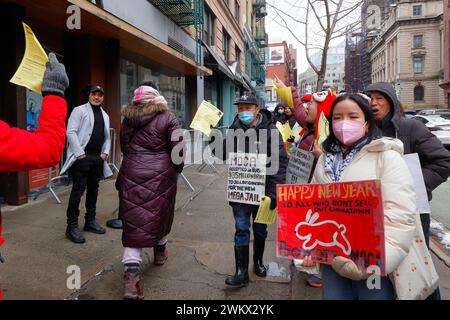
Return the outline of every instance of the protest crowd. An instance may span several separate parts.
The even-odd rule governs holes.
[[[363,93],[336,93],[332,89],[299,97],[297,87],[287,87],[280,79],[273,79],[278,88],[290,91],[291,101],[280,101],[273,112],[261,107],[252,92],[242,96],[235,102],[238,113],[225,136],[213,134],[208,144],[219,162],[227,160],[235,178],[229,184],[228,198],[235,223],[234,247],[235,273],[224,280],[229,287],[249,286],[250,245],[253,238],[252,270],[259,278],[268,276],[264,259],[267,224],[257,218],[258,214],[278,215],[279,223],[289,211],[294,222],[287,224],[291,231],[284,245],[293,238],[302,240],[302,254],[288,254],[299,272],[306,272],[308,285],[322,289],[324,299],[349,300],[440,299],[438,279],[429,251],[430,212],[422,212],[418,206],[414,180],[404,156],[416,154],[423,177],[427,199],[431,200],[433,191],[450,176],[450,153],[422,123],[404,118],[394,88],[388,83],[374,83]],[[116,184],[120,206],[119,216],[123,226],[122,236],[124,273],[123,278],[123,296],[127,299],[143,299],[142,274],[142,251],[153,247],[153,263],[161,267],[169,257],[168,238],[173,225],[178,176],[183,170],[184,144],[181,126],[154,82],[145,82],[135,88],[134,97],[123,109],[120,142],[123,158]],[[86,241],[79,226],[79,207],[82,195],[86,192],[86,211],[83,231],[101,235],[107,231],[96,220],[96,205],[100,180],[113,175],[107,163],[111,144],[109,117],[102,107],[105,93],[102,87],[95,85],[90,88],[88,102],[73,109],[67,120],[67,105],[64,94],[70,83],[63,66],[51,53],[42,84],[43,103],[39,129],[32,133],[10,127],[0,120],[0,171],[7,172],[49,167],[59,162],[67,140],[66,159],[61,173],[68,173],[73,183],[68,206],[66,237],[76,245]],[[330,228],[319,235],[317,226],[323,226],[326,207],[319,213],[320,204],[312,204],[314,194],[321,200],[345,199],[361,206],[345,216],[347,227],[329,221]],[[352,219],[366,219],[360,228],[378,239],[373,248],[379,268],[375,271],[359,261],[352,252],[352,247],[359,247],[351,231]],[[334,255],[329,255],[319,264],[315,250],[317,244],[327,245],[324,239],[333,227]],[[246,176],[252,177],[254,196],[239,192]],[[292,166],[300,159],[308,159],[301,177],[292,173]],[[374,275],[380,278],[381,288],[372,291],[366,283]],[[298,205],[306,208],[289,208],[288,198]],[[342,209],[328,211],[328,219],[333,213],[340,217]],[[1,218],[0,214],[0,246],[6,241],[1,237]],[[357,213],[369,211],[378,217]],[[298,214],[304,222],[293,219]],[[368,187],[362,184],[372,180]],[[342,192],[336,186],[347,188]]]

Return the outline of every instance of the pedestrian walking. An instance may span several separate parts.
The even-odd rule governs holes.
[[[385,248],[386,260],[385,270],[389,276],[381,277],[379,289],[373,290],[369,289],[365,280],[371,275],[365,270],[360,269],[353,261],[342,257],[336,257],[331,265],[321,265],[323,284],[323,299],[328,300],[391,300],[404,295],[396,289],[392,281],[406,281],[420,284],[429,269],[411,270],[411,265],[423,265],[422,257],[417,254],[421,246],[427,250],[423,241],[424,237],[420,226],[412,178],[403,158],[403,146],[400,140],[391,138],[381,138],[381,131],[377,128],[372,110],[366,100],[358,95],[342,95],[337,98],[332,107],[329,126],[330,135],[323,144],[324,153],[319,160],[311,183],[324,184],[380,179],[382,187],[382,203],[384,211]],[[399,273],[405,273],[407,268],[408,275],[403,275],[403,280],[395,280]],[[419,289],[420,294],[431,288],[424,286]],[[310,265],[310,260],[306,259],[303,265]],[[432,261],[427,261],[428,266],[432,266]],[[398,287],[408,287],[408,285],[401,286],[397,283]]]
[[[240,97],[237,101],[238,113],[227,134],[227,138],[223,142],[223,160],[229,159],[229,153],[235,152],[248,153],[253,149],[253,144],[258,146],[258,152],[266,152],[267,158],[271,158],[271,164],[275,170],[266,175],[265,186],[265,193],[271,200],[270,209],[275,209],[277,204],[276,195],[276,185],[285,183],[286,171],[288,159],[281,134],[273,123],[272,114],[268,110],[259,108],[258,102],[254,94],[249,93]],[[265,247],[265,241],[267,237],[267,225],[254,222],[260,205],[254,205],[234,202],[230,202],[233,212],[235,223],[234,250],[235,260],[235,274],[226,278],[226,284],[230,286],[241,287],[248,284],[249,280],[248,268],[249,264],[250,225],[252,225],[254,239],[253,244],[253,272],[260,277],[266,277],[267,269],[263,262],[263,258]],[[245,141],[242,151],[238,147],[239,141]],[[272,132],[276,132],[277,141],[272,141]],[[244,138],[249,136],[256,137],[257,141]],[[217,155],[217,151],[213,147],[212,152]],[[268,139],[261,139],[264,135]]]
[[[102,234],[106,233],[106,229],[101,226],[96,220],[96,206],[100,179],[112,176],[113,174],[107,162],[111,145],[109,117],[102,107],[104,100],[104,89],[98,85],[91,88],[89,96],[89,102],[73,109],[68,121],[67,132],[68,145],[67,152],[67,159],[60,173],[62,175],[68,172],[73,181],[72,189],[69,200],[67,211],[67,222],[66,237],[71,241],[78,244],[85,243],[86,240],[78,226],[78,220],[80,212],[79,207],[82,196],[86,189],[86,196],[85,205],[86,209],[84,231],[98,234]]]
[[[64,65],[59,63],[54,53],[50,53],[49,58],[44,75],[42,86],[42,93],[43,97],[42,110],[39,117],[39,128],[35,131],[31,133],[21,129],[9,127],[7,123],[0,121],[0,172],[28,171],[33,169],[48,168],[57,164],[60,160],[65,144],[65,138],[67,110],[67,103],[65,99],[65,91],[69,85],[69,82]],[[0,247],[5,241],[2,237],[2,218],[0,209]],[[4,259],[0,256],[0,261]]]
[[[170,111],[166,100],[158,91],[156,85],[152,82],[147,82],[135,90],[133,101],[122,110],[123,119],[120,137],[123,159],[116,185],[119,193],[120,205],[120,214],[123,224],[122,243],[124,247],[123,257],[124,271],[124,299],[144,299],[140,273],[140,265],[142,261],[142,249],[147,248],[153,248],[154,258],[153,263],[158,266],[163,265],[168,258],[167,237],[171,230],[174,214],[178,175],[183,169],[183,147],[184,143],[181,132],[181,126],[175,115]],[[179,151],[177,160],[171,156],[176,147]]]
[[[404,154],[408,154],[417,153],[419,157],[425,184],[427,191],[428,200],[431,201],[432,197],[432,191],[447,180],[450,175],[450,152],[445,148],[437,137],[429,131],[425,125],[419,121],[405,118],[404,113],[393,86],[388,83],[375,83],[367,87],[367,94],[371,96],[371,107],[373,111],[377,126],[381,129],[383,136],[390,137],[394,137],[400,139],[404,145]],[[420,217],[427,246],[429,247],[430,212],[421,212]],[[429,298],[433,300],[440,300],[440,294],[439,289]]]

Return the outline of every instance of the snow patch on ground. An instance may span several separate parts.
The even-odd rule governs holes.
[[[430,232],[438,237],[442,245],[444,245],[446,249],[450,250],[450,230],[447,230],[443,224],[434,220],[431,220],[430,227]]]

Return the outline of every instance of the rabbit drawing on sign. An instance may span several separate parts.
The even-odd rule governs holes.
[[[319,214],[317,212],[312,215],[313,211],[309,210],[306,217],[306,222],[301,222],[296,226],[295,231],[296,235],[300,240],[304,241],[302,248],[309,251],[312,250],[318,245],[326,247],[340,247],[346,255],[350,255],[351,251],[351,246],[345,235],[347,229],[345,225],[339,224],[335,221],[329,220],[316,223],[319,218]]]

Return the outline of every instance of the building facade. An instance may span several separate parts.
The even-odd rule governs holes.
[[[444,0],[443,8],[444,12],[443,19],[443,23],[444,27],[443,32],[443,45],[442,49],[443,59],[443,67],[444,79],[440,86],[444,91],[445,104],[449,110],[450,108],[450,0]]]
[[[22,21],[30,26],[46,51],[54,51],[60,61],[64,63],[70,80],[70,86],[66,93],[70,113],[77,106],[87,102],[86,87],[93,84],[98,84],[104,87],[106,93],[104,106],[111,119],[111,126],[119,135],[121,119],[121,108],[131,100],[135,88],[145,80],[154,80],[183,125],[187,126],[195,114],[198,104],[203,98],[203,77],[211,75],[212,71],[203,65],[197,39],[187,32],[186,27],[199,31],[201,21],[195,18],[200,16],[199,8],[200,0],[188,1],[180,1],[170,9],[160,1],[134,0],[131,7],[127,2],[118,0],[89,1],[83,0],[71,0],[67,1],[47,0],[44,7],[40,2],[25,0],[0,0],[1,34],[3,40],[1,81],[0,118],[13,126],[25,129],[31,127],[27,122],[27,113],[31,103],[35,106],[38,99],[35,94],[22,87],[11,85],[9,81],[22,59],[24,51],[24,35]],[[17,205],[27,202],[30,190],[36,185],[40,172],[5,173],[0,175],[0,195],[10,204]],[[120,161],[120,146],[116,138],[116,162]],[[71,21],[79,21],[79,28],[75,22],[72,26]],[[178,13],[185,12],[185,16]]]
[[[371,43],[368,51],[370,56],[372,72],[371,71],[372,82],[389,82],[395,86],[399,98],[403,105],[407,109],[444,108],[445,104],[444,92],[438,87],[444,80],[443,64],[444,60],[442,46],[444,40],[443,25],[443,0],[420,1],[398,1],[391,9],[387,19],[383,24],[381,31]]]
[[[266,53],[266,67],[267,73],[265,90],[266,90],[269,102],[276,102],[278,99],[273,84],[273,80],[276,76],[288,86],[297,86],[297,71],[296,58],[297,50],[292,45],[288,45],[286,41],[269,44]]]
[[[343,43],[337,46],[329,48],[329,53],[327,57],[327,65],[323,90],[326,90],[332,86],[338,92],[345,89],[345,44]],[[299,75],[299,90],[301,94],[316,92],[317,88],[318,77],[315,71],[311,67]],[[321,67],[320,66],[322,54],[320,52],[311,56],[311,60],[315,66]]]

